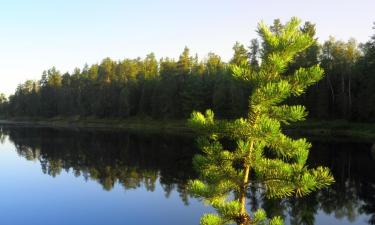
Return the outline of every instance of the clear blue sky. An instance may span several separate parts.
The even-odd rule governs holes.
[[[237,40],[247,45],[250,39],[256,37],[255,28],[260,19],[270,24],[276,17],[285,21],[294,15],[304,20],[308,20],[317,24],[317,34],[320,40],[326,40],[330,34],[344,41],[352,37],[361,42],[367,41],[374,32],[371,28],[375,19],[375,0],[369,0],[215,0],[139,0],[135,1],[117,0],[17,0],[0,0],[0,92],[11,94],[18,84],[27,79],[39,79],[43,70],[55,66],[62,72],[71,71],[76,67],[81,67],[86,63],[90,64],[99,62],[106,57],[116,59],[131,58],[145,55],[150,52],[154,52],[158,58],[165,56],[177,57],[186,45],[194,53],[198,53],[201,58],[211,51],[221,55],[225,61],[231,57],[233,45]]]

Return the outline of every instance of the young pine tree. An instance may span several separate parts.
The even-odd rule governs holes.
[[[306,163],[311,145],[303,138],[295,140],[286,136],[282,133],[281,124],[303,120],[307,114],[303,106],[290,106],[282,103],[288,97],[301,95],[307,87],[322,79],[323,71],[318,65],[307,68],[299,68],[291,74],[286,74],[288,65],[296,55],[310,46],[314,41],[308,34],[304,34],[300,29],[300,20],[293,18],[276,32],[261,22],[258,27],[258,31],[263,43],[262,47],[261,64],[257,70],[251,68],[250,64],[246,61],[232,67],[233,76],[252,86],[253,90],[249,98],[249,105],[248,116],[231,121],[215,121],[213,112],[209,109],[204,114],[194,111],[189,121],[190,126],[201,131],[202,135],[197,141],[204,154],[194,156],[194,165],[200,174],[200,179],[190,182],[189,187],[191,193],[203,199],[216,210],[218,214],[206,214],[201,219],[201,224],[227,224],[236,223],[240,225],[257,224],[283,224],[282,218],[278,217],[268,220],[264,211],[261,209],[250,215],[246,208],[246,199],[249,187],[256,187],[264,189],[265,196],[269,198],[280,198],[292,196],[305,196],[313,191],[329,186],[334,180],[328,168],[320,167],[313,169],[307,168]],[[224,146],[223,141],[233,140],[234,147]]]

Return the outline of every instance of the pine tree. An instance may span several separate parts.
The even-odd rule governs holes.
[[[323,70],[317,65],[306,68],[299,68],[291,74],[286,74],[288,65],[296,55],[310,46],[314,41],[310,36],[302,32],[299,27],[300,22],[297,18],[293,18],[284,25],[280,25],[277,30],[260,23],[258,27],[258,32],[263,42],[262,46],[266,46],[261,56],[261,63],[258,70],[253,69],[247,61],[231,67],[233,76],[252,86],[252,92],[249,97],[249,108],[247,117],[234,120],[222,121],[215,121],[213,111],[208,110],[203,114],[199,112],[193,112],[189,121],[190,126],[198,130],[202,134],[198,139],[198,144],[204,153],[195,156],[193,162],[195,167],[200,174],[200,178],[190,182],[189,189],[193,195],[201,198],[216,209],[217,214],[206,214],[201,219],[201,224],[221,224],[236,223],[240,225],[257,224],[282,224],[283,220],[279,216],[268,220],[264,210],[260,209],[250,216],[246,209],[246,196],[250,187],[263,188],[265,196],[269,198],[280,198],[292,196],[304,196],[316,190],[329,186],[334,180],[328,168],[320,167],[309,169],[306,163],[311,145],[303,138],[295,140],[283,134],[281,125],[303,120],[307,114],[304,107],[299,105],[289,106],[282,102],[289,97],[301,95],[307,87],[315,83],[322,78]],[[227,142],[231,140],[235,143],[234,147]]]

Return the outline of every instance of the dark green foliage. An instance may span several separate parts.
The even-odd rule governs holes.
[[[53,68],[43,73],[41,80],[37,81],[27,81],[18,87],[14,95],[10,96],[9,101],[4,98],[0,103],[1,115],[13,117],[38,117],[77,116],[87,117],[92,116],[102,118],[118,117],[143,116],[161,119],[168,118],[186,118],[193,109],[222,108],[222,117],[238,115],[242,106],[234,103],[240,101],[247,102],[242,93],[246,90],[229,76],[228,68],[218,55],[211,52],[203,62],[196,57],[190,56],[189,50],[186,46],[178,61],[167,58],[161,59],[159,63],[151,52],[145,59],[127,59],[117,62],[107,58],[100,63],[74,70],[73,74],[66,73],[62,76],[59,71]],[[246,50],[242,48],[242,55],[246,55]]]
[[[248,49],[238,42],[233,47],[234,53],[229,63],[223,62],[220,56],[210,53],[203,61],[192,55],[186,46],[178,60],[163,58],[158,62],[153,54],[148,54],[145,58],[127,59],[120,61],[114,61],[109,58],[104,59],[101,63],[90,66],[86,65],[81,69],[76,69],[71,73],[62,74],[54,67],[44,72],[39,81],[27,81],[19,86],[13,95],[0,102],[0,115],[4,117],[47,117],[66,116],[97,117],[103,118],[141,116],[152,117],[156,119],[179,119],[186,118],[193,109],[202,110],[208,108],[214,109],[218,118],[230,119],[246,115],[248,101],[246,97],[252,89],[251,84],[245,84],[230,76],[229,64],[240,66],[246,70],[241,72],[251,75],[252,70],[259,70],[259,64],[272,46],[268,43],[260,42],[256,39],[252,39]],[[346,42],[336,40],[331,38],[320,45],[315,36],[315,25],[307,21],[299,30],[311,38],[314,42],[303,51],[299,52],[285,67],[284,75],[301,67],[309,67],[319,63],[325,71],[324,78],[307,89],[301,97],[288,99],[288,103],[305,105],[310,114],[308,118],[321,119],[341,119],[354,121],[371,122],[375,121],[375,50],[375,35],[368,42],[358,45],[353,39]],[[275,20],[270,32],[280,33],[284,26],[279,20]]]

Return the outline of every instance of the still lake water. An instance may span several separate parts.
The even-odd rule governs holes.
[[[193,139],[171,136],[149,135],[138,135],[117,131],[60,130],[48,128],[33,128],[6,126],[0,126],[0,225],[121,225],[125,224],[182,225],[198,224],[202,214],[212,210],[186,192],[186,182],[196,176],[191,166],[191,158],[196,152]],[[313,148],[310,154],[310,165],[324,165],[330,167],[337,182],[330,188],[301,199],[266,200],[262,198],[261,194],[253,190],[248,194],[254,208],[263,206],[269,215],[282,215],[289,224],[375,224],[375,152],[371,152],[371,143],[313,141]]]

